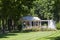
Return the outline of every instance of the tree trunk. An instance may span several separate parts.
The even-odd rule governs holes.
[[[17,28],[16,20],[14,20],[14,22],[13,29],[16,30]]]
[[[13,28],[12,26],[13,32],[15,30],[15,26],[16,26],[14,19],[12,22]]]
[[[8,19],[8,29],[10,33],[12,30],[12,19]]]
[[[2,33],[5,33],[5,30],[4,19],[2,19]]]

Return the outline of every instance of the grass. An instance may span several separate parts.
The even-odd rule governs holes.
[[[30,32],[22,33],[18,32],[16,33],[17,32],[13,33],[3,34],[0,34],[0,40],[59,40],[60,38],[60,30],[56,31],[44,31],[34,32]]]

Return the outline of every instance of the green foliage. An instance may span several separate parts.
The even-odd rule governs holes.
[[[0,0],[0,19],[2,19],[2,23],[4,30],[5,28],[4,27],[4,23],[5,21],[3,20],[6,20],[10,19],[14,21],[14,26],[17,25],[17,22],[20,18],[29,14],[30,14],[31,16],[30,11],[33,6],[33,1],[36,1],[34,0]],[[11,26],[13,24],[10,22],[9,21],[10,25],[8,26]],[[8,21],[6,21],[6,22],[7,22]],[[9,29],[10,29],[10,28],[9,27]]]
[[[17,25],[19,26],[17,27],[19,31],[22,31],[22,24],[19,24],[21,25]]]
[[[55,0],[54,11],[54,16],[55,20],[59,22],[60,20],[60,0]]]
[[[14,16],[12,17],[16,19],[16,16],[18,18],[22,16],[26,16],[26,15],[30,14],[30,10],[33,6],[33,1],[36,1],[34,0],[1,0],[1,4],[2,2],[1,7],[2,7],[1,12],[1,14],[0,12],[1,16],[2,16],[6,17],[5,16],[9,17]]]
[[[37,15],[42,19],[53,19],[57,21],[60,21],[60,0],[38,0],[34,1],[34,8],[33,6],[34,10],[33,10],[35,15]]]
[[[13,20],[15,25],[16,24],[17,24],[18,21],[21,17],[29,15],[41,17],[39,18],[44,19],[53,19],[57,21],[60,21],[60,0],[0,0],[0,19],[2,19],[2,23],[1,26],[3,24],[4,27],[5,23],[4,24],[5,20],[8,20],[10,17],[12,21]],[[57,25],[58,29],[60,26],[58,23]],[[35,29],[36,28],[32,29],[35,30]],[[5,22],[7,23],[7,21]],[[19,23],[18,22],[18,24],[19,24]]]
[[[38,16],[42,19],[52,19],[56,17],[56,16],[60,17],[59,15],[60,15],[59,10],[60,6],[59,8],[60,1],[58,0],[59,1],[55,0],[0,0],[0,6],[1,4],[0,8],[1,12],[0,14],[1,18],[2,16],[6,17],[7,16],[8,17],[13,16],[13,19],[18,19],[23,16],[30,15],[34,16]],[[58,14],[56,14],[57,12]],[[58,5],[57,6],[57,4],[58,4]]]
[[[34,28],[36,27],[34,27],[30,30],[35,31],[40,31],[42,29],[39,27]]]
[[[54,11],[53,13],[55,1],[51,0],[39,0],[33,3],[36,5],[34,5],[35,9],[35,13],[40,17],[43,17],[44,20],[44,18],[47,19],[53,19],[53,15]]]
[[[30,28],[26,28],[22,31],[24,32],[35,31],[41,31],[41,28],[39,27],[34,27]]]
[[[57,29],[59,29],[60,31],[60,23],[57,23],[56,25]]]

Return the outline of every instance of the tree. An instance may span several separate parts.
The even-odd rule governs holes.
[[[12,24],[13,23],[11,23],[13,19],[14,21],[14,26],[15,26],[17,21],[18,21],[20,17],[25,16],[30,14],[31,16],[30,11],[33,6],[33,1],[36,1],[34,0],[1,0],[1,8],[0,12],[2,13],[0,13],[2,20],[2,21],[4,25],[4,20],[7,19],[8,21],[8,29],[11,30],[10,28]],[[4,26],[3,24],[3,27],[5,30]],[[7,22],[7,21],[6,20],[6,22]],[[9,21],[10,21],[10,22],[9,23]]]
[[[60,20],[60,0],[53,0],[55,1],[54,10],[54,14],[55,20],[59,22]]]
[[[53,19],[53,14],[54,14],[53,10],[55,9],[53,9],[55,2],[54,0],[39,0],[34,3],[35,5],[35,12],[41,19]],[[43,17],[44,18],[42,18],[42,17]]]

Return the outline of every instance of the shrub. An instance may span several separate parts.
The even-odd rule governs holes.
[[[41,28],[37,27],[34,27],[30,28],[26,28],[22,31],[26,32],[30,31],[28,32],[33,31],[40,31]]]
[[[22,24],[18,25],[17,29],[20,31],[22,30],[22,25],[20,25]]]
[[[42,29],[39,27],[34,28],[36,27],[34,27],[30,30],[35,31],[40,31]]]
[[[56,29],[54,29],[48,28],[47,31],[56,31]]]
[[[57,23],[56,25],[57,29],[59,29],[60,31],[60,23]]]

